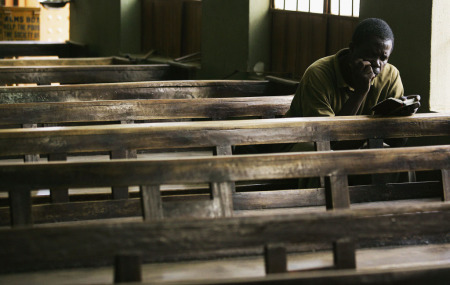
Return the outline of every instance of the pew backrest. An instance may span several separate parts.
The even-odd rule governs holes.
[[[72,102],[36,103],[4,104],[0,104],[0,111],[2,115],[0,119],[0,125],[17,124],[28,124],[82,122],[98,122],[150,120],[181,119],[224,119],[236,117],[246,118],[251,117],[273,118],[283,116],[289,108],[293,95],[283,96],[246,97],[230,98],[208,98],[186,99],[167,99],[133,100],[88,101]]]
[[[11,103],[53,102],[88,101],[102,100],[137,99],[205,98],[212,97],[216,98],[235,97],[247,97],[277,95],[291,95],[295,93],[296,84],[281,84],[266,80],[199,80],[185,81],[164,81],[121,83],[86,84],[55,86],[11,87],[0,87],[0,104]]]
[[[164,80],[189,79],[186,71],[167,64],[150,64],[148,65],[107,65],[61,66],[28,66],[0,67],[0,84],[26,84],[35,83],[39,85],[50,85],[51,83],[70,84],[102,83],[125,82],[149,81]]]
[[[83,57],[88,56],[88,49],[86,45],[81,44],[70,41],[62,42],[51,42],[29,41],[0,41],[0,57],[7,57],[30,56],[56,56],[64,58],[70,58]]]

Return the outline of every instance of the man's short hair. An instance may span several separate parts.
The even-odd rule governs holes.
[[[392,40],[392,46],[394,43],[394,35],[390,27],[384,20],[376,18],[369,18],[360,22],[355,29],[353,35],[352,40],[353,44],[357,46],[363,43],[369,39],[373,36],[375,36],[383,40]]]

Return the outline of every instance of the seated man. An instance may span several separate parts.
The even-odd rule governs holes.
[[[320,59],[313,63],[306,71],[301,80],[286,117],[342,116],[355,115],[372,115],[371,108],[378,103],[390,97],[399,98],[405,100],[403,86],[398,69],[387,62],[394,48],[394,36],[392,30],[386,22],[380,19],[370,18],[359,23],[354,32],[349,48],[340,50],[337,54]],[[313,150],[312,144],[297,144],[289,147],[291,151],[298,151]],[[333,149],[350,148],[355,145],[333,144]],[[420,97],[415,94],[414,98],[417,102],[410,111],[411,115],[416,111]]]
[[[371,108],[378,103],[390,97],[406,100],[402,83],[398,69],[387,62],[394,48],[394,36],[392,30],[386,22],[380,19],[370,18],[359,23],[355,30],[348,48],[340,50],[337,54],[320,59],[315,62],[305,71],[286,117],[344,116],[355,115],[373,115]],[[314,143],[299,143],[282,146],[281,151],[309,151],[314,150]],[[331,149],[344,149],[361,147],[363,142],[334,142]],[[414,99],[417,103],[412,105],[411,110],[406,110],[406,114],[413,114],[420,105],[420,96],[414,95]],[[303,187],[313,187],[317,186],[317,181],[302,179],[300,183]],[[405,141],[396,139],[387,142],[393,146],[401,146]],[[405,115],[404,109],[401,115]]]

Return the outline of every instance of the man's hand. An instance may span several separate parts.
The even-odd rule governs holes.
[[[420,101],[421,98],[420,95],[411,95],[407,96],[402,96],[400,99],[406,103],[406,101],[411,101],[413,102],[408,102],[406,106],[400,109],[399,111],[395,112],[395,115],[401,115],[406,116],[410,115],[415,114],[420,106],[421,106]]]
[[[355,86],[351,86],[355,89],[355,93],[359,95],[367,94],[370,88],[371,82],[376,76],[373,70],[369,61],[365,61],[362,59],[356,59],[355,61],[350,63],[350,67],[352,76],[352,84]]]

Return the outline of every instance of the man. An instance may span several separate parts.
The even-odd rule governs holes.
[[[371,108],[378,103],[390,97],[406,100],[402,83],[399,72],[396,67],[387,63],[394,46],[394,35],[388,24],[380,19],[370,18],[358,23],[348,48],[341,50],[337,54],[320,59],[315,62],[305,71],[286,117],[340,116],[357,115],[368,115],[372,114]],[[413,114],[420,105],[420,96],[413,95],[415,102],[410,109],[406,109],[406,114]],[[291,151],[312,150],[311,144],[296,144]],[[333,148],[342,148],[335,144]],[[402,115],[406,115],[404,109]]]
[[[392,30],[386,22],[380,19],[372,18],[362,21],[357,25],[348,48],[341,50],[337,54],[320,59],[315,62],[305,71],[286,117],[342,116],[357,115],[373,115],[371,108],[378,103],[391,97],[403,100],[414,99],[414,104],[409,108],[403,109],[401,115],[407,115],[415,113],[420,104],[420,96],[416,95],[408,98],[403,97],[404,91],[399,72],[396,67],[387,62],[393,50],[394,44],[394,36]],[[309,151],[314,150],[314,143],[298,143],[283,146],[281,151]],[[341,149],[358,148],[362,146],[363,142],[335,142],[330,146],[334,149]],[[318,179],[299,179],[300,187],[318,187]],[[400,146],[406,142],[401,139],[385,141],[392,146]],[[364,177],[351,177],[350,184],[359,184],[364,181]]]

